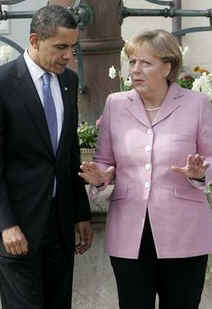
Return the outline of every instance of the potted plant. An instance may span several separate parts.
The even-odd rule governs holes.
[[[81,161],[91,161],[93,157],[95,150],[98,133],[98,130],[95,125],[89,124],[86,122],[82,122],[79,126],[77,131],[78,133],[80,150],[81,154]]]

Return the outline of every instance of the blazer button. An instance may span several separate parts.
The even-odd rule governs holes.
[[[149,182],[145,182],[145,188],[148,189],[150,188],[150,183]]]
[[[52,195],[50,193],[48,196],[48,200],[51,201],[52,199]]]
[[[146,153],[147,152],[151,151],[151,146],[150,145],[146,145],[145,148]]]

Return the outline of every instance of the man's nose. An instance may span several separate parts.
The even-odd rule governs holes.
[[[68,60],[72,58],[73,56],[73,50],[74,49],[71,48],[67,49],[64,53],[63,58]]]

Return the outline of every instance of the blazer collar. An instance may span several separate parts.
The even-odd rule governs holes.
[[[144,109],[144,104],[143,106],[142,101],[139,95],[135,90],[131,90],[128,94],[128,99],[127,108],[130,113],[139,121],[143,123],[146,127],[151,127],[157,124],[166,118],[178,108],[179,108],[181,104],[181,100],[178,100],[184,96],[184,92],[182,88],[180,87],[175,83],[174,83],[172,84],[171,84],[168,90],[167,94],[161,107],[152,123],[149,120]]]

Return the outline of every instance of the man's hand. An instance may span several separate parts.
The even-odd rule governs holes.
[[[7,253],[14,255],[26,255],[28,252],[28,242],[25,236],[22,232],[19,226],[13,226],[13,227],[6,229],[2,231],[2,236],[3,244]]]
[[[206,162],[204,157],[197,154],[193,155],[189,154],[186,159],[186,165],[183,167],[177,167],[173,166],[171,167],[174,171],[182,173],[185,177],[192,178],[197,178],[195,179],[201,178],[205,176],[205,173],[210,164]]]
[[[76,245],[76,246],[75,250],[76,254],[82,254],[88,250],[91,246],[93,238],[93,233],[90,221],[83,221],[76,224],[76,231],[79,235],[79,241]]]

